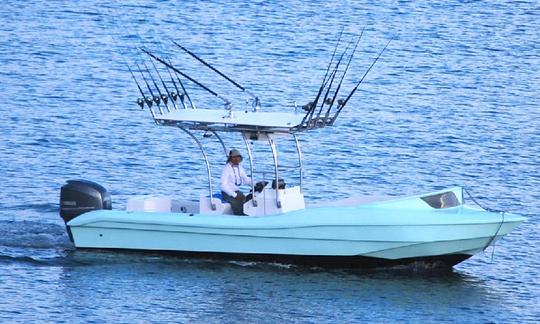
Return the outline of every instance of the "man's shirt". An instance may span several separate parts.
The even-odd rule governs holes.
[[[236,193],[241,185],[252,185],[252,179],[247,176],[242,166],[240,165],[235,166],[228,162],[224,167],[222,171],[220,185],[222,191],[229,195],[229,196],[236,197]]]

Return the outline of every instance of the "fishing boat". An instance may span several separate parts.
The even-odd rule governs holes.
[[[152,65],[135,63],[137,69],[128,68],[142,97],[136,100],[140,107],[149,110],[156,125],[174,127],[189,135],[201,150],[208,177],[208,191],[197,200],[185,200],[164,196],[138,196],[128,199],[125,210],[112,210],[111,194],[102,186],[88,180],[71,180],[61,188],[60,213],[65,222],[69,236],[76,248],[172,252],[191,257],[273,262],[325,267],[363,268],[405,265],[420,263],[449,268],[484,250],[523,222],[524,218],[515,214],[487,210],[478,206],[467,206],[463,188],[457,187],[411,196],[350,202],[346,201],[306,208],[304,197],[302,156],[298,138],[302,132],[322,130],[331,126],[388,45],[382,50],[350,93],[343,99],[338,99],[342,83],[361,36],[351,52],[348,47],[341,55],[336,55],[339,39],[315,99],[306,105],[287,112],[262,110],[257,96],[178,43],[174,44],[250,96],[252,101],[249,109],[235,110],[229,101],[173,65],[170,58],[142,48]],[[229,150],[219,134],[234,133],[242,138],[249,161],[250,175],[256,174],[253,152],[254,143],[268,144],[272,154],[273,169],[271,182],[252,183],[250,199],[244,203],[244,215],[234,215],[230,204],[223,199],[212,178],[211,167],[203,144],[199,139],[201,133],[210,134],[219,140],[226,156]],[[285,137],[293,138],[289,143],[295,143],[298,161],[298,183],[289,187],[281,177],[276,142]],[[225,102],[221,109],[196,109],[183,84],[187,79]]]

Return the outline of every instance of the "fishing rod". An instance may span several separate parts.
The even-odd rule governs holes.
[[[136,65],[144,81],[146,86],[150,93],[154,101],[158,107],[161,113],[163,114],[163,113],[160,106],[160,97],[155,95],[152,90],[141,68],[137,62],[135,62]]]
[[[127,66],[130,73],[136,84],[138,89],[140,92],[142,96],[142,98],[140,98],[136,101],[137,103],[141,108],[142,109],[144,109],[144,106],[145,100],[149,107],[151,107],[152,103],[152,101],[146,101],[146,97],[143,91],[133,73],[129,65],[129,64],[126,63]]]
[[[187,109],[184,98],[185,94],[181,92],[180,91],[177,86],[171,73],[168,67],[166,67],[166,69],[170,77],[176,91],[177,96],[180,97],[181,102],[185,110],[186,109]]]
[[[344,72],[332,98],[329,103],[329,106],[325,114],[325,121],[328,118],[332,107],[339,92],[342,84],[349,68],[351,62],[353,58],[358,46],[360,41],[362,38],[365,27],[361,30],[361,34],[358,39],[352,52]],[[326,102],[326,97],[325,100]]]
[[[328,100],[328,96],[331,90],[334,79],[337,74],[337,65],[336,68],[332,77],[326,93],[316,117],[317,121],[320,117],[321,113],[325,104],[328,104],[330,109],[333,103],[333,99],[329,101]],[[336,92],[340,90],[339,89],[348,70],[353,57],[356,51],[358,45],[362,36],[362,34],[361,34],[354,47],[343,73],[339,84],[338,85]],[[347,51],[348,47],[342,55],[342,58],[346,51]],[[341,58],[340,56],[340,60],[341,62]],[[363,29],[362,32],[363,34]]]
[[[145,101],[154,119],[156,119],[156,114],[152,107],[154,102],[158,107],[162,115],[163,111],[159,103],[163,100],[166,104],[170,112],[170,110],[163,96],[159,97],[155,95],[150,86],[147,79],[143,72],[142,68],[135,61],[135,64],[140,73],[149,92],[150,92],[151,98],[144,95],[142,88],[129,64],[125,62],[140,92],[143,96],[142,101],[140,98],[137,102],[141,108],[144,108],[144,103]],[[108,35],[112,38],[113,42],[119,44],[121,43],[117,38],[115,33],[109,33]],[[110,10],[107,10],[107,16],[112,17],[117,17],[119,16]],[[154,78],[146,66],[147,71],[152,79]],[[160,88],[156,86],[159,93]],[[127,28],[130,30],[133,28]],[[140,35],[136,34],[141,38]],[[155,86],[155,80],[154,83]]]
[[[174,92],[171,93],[165,83],[161,76],[161,75],[155,64],[151,59],[150,61],[154,68],[157,73],[160,80],[173,104],[173,106],[177,109],[178,109],[175,102],[176,98],[175,98],[176,96]],[[168,109],[168,106],[167,107]],[[169,111],[170,113],[170,110]]]
[[[178,109],[176,102],[177,98],[180,97],[184,109],[188,109],[187,108],[184,101],[184,93],[180,92],[170,72],[167,67],[167,71],[176,90],[176,92],[168,90],[169,88],[164,81],[159,70],[156,66],[152,60],[150,60],[153,66],[167,93],[172,101],[174,108]],[[143,37],[142,38],[138,31],[136,31],[137,37],[143,45],[146,43]],[[168,110],[170,111],[169,107],[166,101],[166,97],[161,98],[166,104]],[[161,43],[158,39],[158,43],[161,49],[163,49]],[[155,36],[155,30],[151,29],[151,30]],[[141,50],[143,48],[140,46],[137,47]]]
[[[186,109],[185,103],[184,102],[184,98],[183,94],[179,91],[173,78],[168,68],[166,68],[167,72],[168,72],[172,82],[176,91],[169,91],[169,90],[166,84],[161,76],[161,74],[156,66],[152,60],[150,60],[160,79],[166,91],[169,95],[172,100],[174,108],[178,110],[178,106],[176,105],[176,101],[179,96],[180,96],[184,109]],[[166,51],[164,51],[163,47],[160,41],[155,36],[156,34],[153,28],[151,31],[154,36],[157,40],[159,47],[162,52],[166,53]],[[144,40],[138,32],[137,30],[136,32],[138,37],[143,45],[143,47],[145,43]],[[141,48],[139,45],[139,49]]]
[[[309,116],[309,117],[307,121],[308,128],[311,121],[321,95],[327,83],[323,81],[323,82],[314,102],[313,102],[309,111],[306,115],[302,121],[302,124],[305,120],[304,119]],[[331,75],[327,81],[327,82],[334,79],[335,75],[336,75],[342,60],[344,56],[352,42],[350,42],[347,46],[344,52],[341,54],[339,59]],[[330,85],[329,90],[331,86],[331,82]]]
[[[328,96],[332,87],[332,85],[337,74],[337,67],[333,72],[330,80],[329,85],[327,88],[327,90],[324,97],[322,101],[318,112],[315,118],[316,119],[318,119],[319,118],[323,108],[328,98]]]
[[[133,78],[142,97],[137,100],[137,104],[143,109],[145,101],[147,105],[155,122],[157,123],[156,118],[156,113],[152,108],[154,101],[163,115],[160,105],[159,107],[161,98],[155,96],[139,64],[135,60],[135,64],[139,72],[142,77],[147,88],[150,93],[151,97],[146,96],[143,91],[141,85],[137,79],[133,71],[130,66],[124,58],[123,60],[127,66],[129,71]],[[112,42],[119,44],[121,43],[117,38],[115,33],[108,33],[109,37],[114,41]],[[117,17],[119,16],[110,10],[107,10],[107,16],[112,17]],[[120,52],[121,56],[123,54]]]
[[[192,109],[196,109],[196,108],[184,85],[180,78],[179,77],[176,71],[173,70],[174,73],[182,89],[184,94],[185,94],[189,101]],[[167,68],[169,72],[170,75],[170,69],[168,65]],[[169,63],[171,63],[170,59],[169,58]],[[184,107],[185,105],[183,101]],[[171,77],[172,79],[172,74]],[[175,85],[176,87],[176,82]],[[173,81],[174,83],[174,80]]]
[[[386,49],[390,43],[394,38],[393,36],[381,51],[373,62],[370,66],[357,84],[346,98],[345,100],[339,100],[338,103],[338,107],[334,116],[331,121],[330,125],[334,125],[333,124],[340,113],[345,106],[356,91],[367,75],[378,60]]]
[[[343,31],[344,31],[344,27],[342,27],[335,47],[329,64],[328,65],[322,82],[314,102],[310,102],[301,108],[305,110],[307,110],[307,112],[300,124],[301,126],[305,123],[308,116],[311,112],[314,107],[315,107],[319,97],[326,85],[328,74],[333,63],[334,58],[340,43]]]
[[[325,75],[323,79],[323,83],[325,83],[324,85],[326,86],[326,82],[327,82],[326,78],[334,60],[335,56],[336,53],[340,43],[344,29],[344,26],[342,26],[342,28],[338,37],[338,39],[335,47],[329,64],[325,73]]]
[[[256,106],[260,106],[260,103],[259,98],[244,87],[239,84],[210,64],[205,61],[189,50],[175,41],[172,41],[175,45],[200,62],[221,76],[230,82],[238,88],[245,92],[255,99],[255,102]]]
[[[161,100],[165,105],[168,111],[170,112],[170,109],[167,104],[167,96],[163,95],[161,91],[147,65],[146,64],[146,63],[143,59],[143,64],[153,83],[158,92],[159,96],[159,97]],[[162,115],[164,113],[160,106],[160,111]]]
[[[323,78],[322,87],[325,88],[327,83],[328,72],[329,72],[334,60],[335,56],[336,53],[340,43],[344,29],[344,27],[343,26],[339,34],[338,39],[331,57],[330,63],[328,64],[327,69]]]
[[[140,106],[143,110],[145,101],[149,109],[154,120],[155,120],[155,114],[153,110],[152,111],[152,106],[153,102],[151,98],[146,97],[146,96],[135,76],[128,63],[126,61],[126,64],[130,73],[136,84],[138,89],[140,92],[142,96],[142,98],[140,98],[136,101],[139,106]]]
[[[122,57],[122,61],[124,62],[128,69],[142,97],[137,99],[136,102],[143,110],[145,102],[155,122],[156,120],[156,116],[152,108],[153,104],[153,97],[147,97],[142,89],[142,88],[133,71],[128,63],[125,58]],[[114,44],[119,44],[121,43],[115,33],[106,33],[112,40]],[[106,13],[103,17],[116,17],[117,15],[112,12],[109,8],[105,8]],[[106,25],[102,26],[105,31],[109,28]],[[122,56],[122,52],[118,49],[118,53]],[[104,20],[100,20],[101,22],[106,21]],[[139,71],[141,71],[137,64]]]
[[[176,82],[174,79],[169,67],[167,66],[166,65],[166,69],[176,90],[180,97],[184,109],[187,109],[184,98],[187,97],[192,109],[195,109],[195,106],[192,100],[183,84],[178,75],[175,71],[173,71],[176,77],[178,82],[182,88],[182,92],[179,90]],[[157,42],[159,46],[163,53],[167,53],[167,52],[164,48],[160,40],[156,37],[157,38]],[[168,54],[165,54],[165,57],[170,64],[172,65],[170,58]]]
[[[144,66],[146,72],[150,77],[151,81],[153,82],[154,86],[157,91],[159,96],[157,96],[152,93],[152,94],[162,116],[164,112],[160,105],[160,102],[163,102],[169,112],[171,111],[167,104],[167,96],[164,96],[161,92],[161,91],[148,67],[144,58],[140,53],[141,52],[137,52],[137,54],[142,62]],[[151,92],[151,87],[147,84],[148,88]],[[142,73],[144,77],[144,75],[141,70],[141,75]],[[139,34],[139,38],[141,38]],[[145,80],[146,82],[146,77]]]
[[[192,78],[175,67],[171,64],[160,58],[147,50],[143,48],[141,50],[148,55],[159,62],[167,66],[176,72],[194,83],[203,89],[225,102],[225,104],[229,107],[231,106],[231,102],[225,98],[221,96],[198,81]]]
[[[307,107],[307,112],[305,116],[303,118],[300,124],[300,125],[304,125],[305,124],[307,118],[308,123],[311,119],[311,115],[317,105],[319,98],[321,94],[324,89],[325,85],[325,83],[324,79],[317,94],[314,101],[313,102],[309,102],[306,106],[303,107]],[[308,118],[309,115],[309,120]]]
[[[196,108],[189,94],[186,89],[177,72],[173,70],[178,82],[181,86],[183,95],[181,95],[181,97],[182,103],[185,109],[187,109],[187,107],[184,101],[184,95],[186,96],[189,102],[192,109],[196,109]],[[179,91],[175,81],[170,71],[170,70],[169,66],[166,66],[167,70],[176,89],[179,94]],[[167,58],[167,61],[172,65],[170,58]]]

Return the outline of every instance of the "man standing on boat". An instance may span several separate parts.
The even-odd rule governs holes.
[[[244,185],[252,185],[252,179],[247,176],[243,168],[240,164],[242,160],[242,156],[238,150],[234,149],[229,152],[227,162],[222,171],[221,178],[221,189],[224,200],[230,203],[233,211],[235,215],[244,215],[243,210],[243,205],[246,199],[245,195],[240,191],[239,186]]]

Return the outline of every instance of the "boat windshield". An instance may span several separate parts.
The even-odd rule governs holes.
[[[424,197],[420,198],[432,207],[432,208],[441,209],[459,206],[460,204],[459,200],[453,191],[446,192],[429,196]]]

